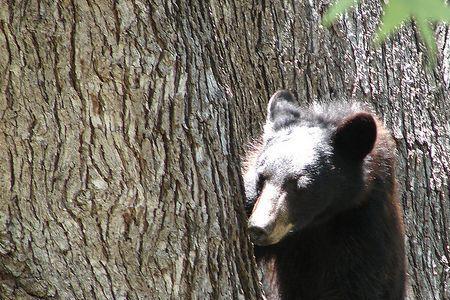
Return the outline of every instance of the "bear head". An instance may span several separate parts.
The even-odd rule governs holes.
[[[343,106],[318,106],[306,109],[299,108],[295,103],[294,97],[290,92],[282,90],[275,93],[269,100],[267,118],[261,143],[252,154],[243,177],[246,196],[246,208],[249,214],[248,225],[250,237],[253,243],[261,246],[275,244],[282,240],[285,236],[300,232],[306,227],[325,222],[341,212],[358,204],[367,185],[367,176],[363,167],[373,148],[377,137],[377,125],[372,115],[361,110],[356,106],[348,104]]]

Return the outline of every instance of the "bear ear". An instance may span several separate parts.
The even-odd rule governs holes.
[[[298,118],[299,114],[298,108],[295,103],[295,98],[292,93],[286,90],[279,90],[273,94],[269,101],[268,107],[267,122],[273,123],[278,120],[287,119]]]
[[[345,119],[342,123],[336,130],[334,137],[335,148],[339,153],[341,155],[348,159],[355,161],[361,161],[373,150],[377,135],[377,128],[375,120],[371,114],[362,112],[353,115]]]

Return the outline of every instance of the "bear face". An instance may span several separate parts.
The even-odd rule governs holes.
[[[294,97],[288,91],[279,91],[271,97],[268,106],[268,112],[262,142],[248,163],[244,178],[246,197],[246,207],[250,213],[248,223],[250,238],[254,244],[262,246],[278,243],[286,236],[300,231],[304,228],[327,220],[342,211],[356,205],[364,192],[366,179],[362,167],[373,148],[377,137],[377,127],[373,116],[360,110],[356,105],[349,114],[347,106],[341,115],[338,108],[330,107],[329,111],[313,110],[302,110],[296,106]]]

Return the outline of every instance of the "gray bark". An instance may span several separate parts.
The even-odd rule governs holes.
[[[0,2],[0,272],[0,295],[6,299],[49,299],[260,298],[260,293],[242,211],[242,193],[239,165],[245,144],[260,132],[268,96],[278,88],[290,88],[302,103],[350,98],[371,102],[397,140],[400,193],[405,212],[410,299],[450,299],[450,206],[449,193],[450,145],[449,104],[450,44],[447,27],[438,27],[439,49],[438,65],[432,69],[427,68],[423,47],[410,26],[377,50],[370,43],[380,16],[379,1],[368,0],[328,30],[320,26],[320,17],[330,1],[189,1],[73,1],[54,1]]]
[[[84,299],[253,298],[258,296],[258,284],[253,266],[251,247],[244,233],[238,154],[232,131],[234,108],[230,93],[220,81],[224,73],[213,43],[213,22],[205,5],[170,2],[155,3],[91,1],[47,2],[2,3],[0,27],[1,63],[1,121],[0,148],[1,156],[0,293],[2,299],[35,298]]]

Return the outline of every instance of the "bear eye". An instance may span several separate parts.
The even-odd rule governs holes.
[[[260,173],[259,175],[258,173],[258,176],[256,184],[256,191],[258,195],[261,193],[262,189],[267,178],[266,177],[266,176]]]
[[[300,175],[292,177],[291,177],[286,180],[286,188],[288,188],[288,187],[295,190],[301,190],[306,188],[310,181],[310,179],[305,175]]]

